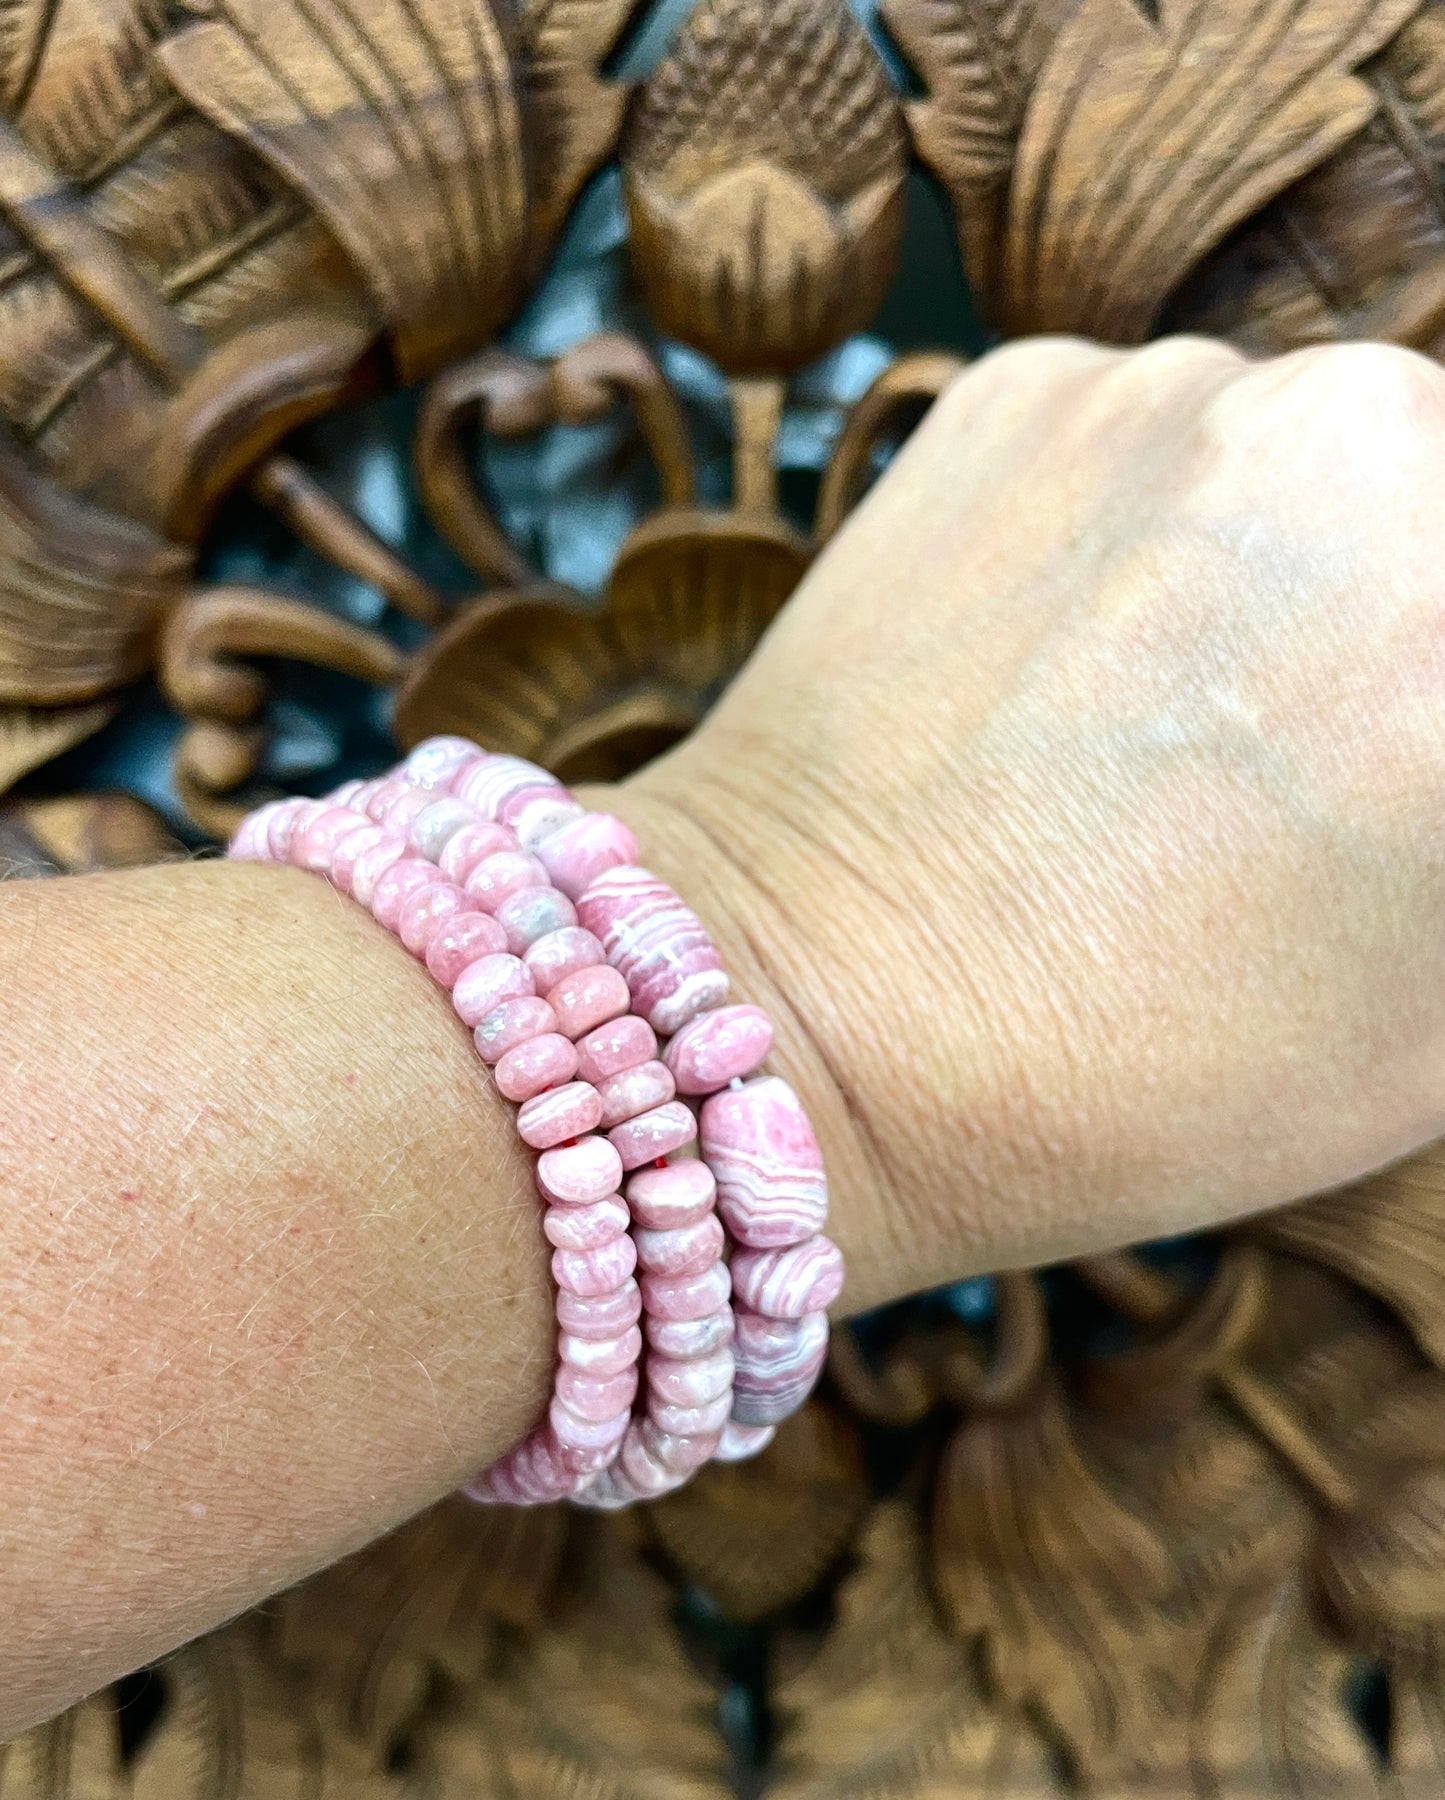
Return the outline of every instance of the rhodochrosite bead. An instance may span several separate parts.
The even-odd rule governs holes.
[[[733,1419],[740,1424],[759,1426],[776,1424],[797,1409],[814,1387],[826,1357],[829,1332],[826,1314],[817,1310],[796,1319],[767,1318],[739,1307],[736,1312],[733,1351],[735,1362]]]
[[[716,947],[700,921],[672,889],[645,869],[632,866],[612,869],[596,877],[577,900],[578,920],[602,941],[610,963],[625,977],[635,1009],[660,1033],[673,1033],[700,1013],[725,1001],[729,985]]]
[[[766,1013],[754,1005],[740,1004],[705,1012],[680,1029],[668,1043],[662,1057],[674,1077],[677,1092],[691,1096],[710,1094],[759,1069],[773,1047],[774,1029]]]
[[[548,1150],[538,1159],[537,1182],[545,1194],[563,1204],[583,1206],[610,1195],[621,1185],[624,1172],[616,1149],[603,1138],[588,1136],[576,1144]]]
[[[801,1244],[778,1250],[743,1250],[734,1255],[730,1265],[733,1287],[740,1303],[774,1319],[797,1319],[810,1312],[820,1311],[831,1305],[842,1291],[844,1272],[841,1254],[829,1238],[816,1236]]]
[[[505,933],[490,915],[469,910],[463,897],[462,906],[434,935],[427,947],[426,960],[428,971],[441,986],[450,990],[464,970],[485,955],[503,952],[506,947]]]
[[[827,1189],[821,1153],[807,1115],[791,1086],[779,1077],[762,1077],[714,1095],[701,1106],[700,1147],[718,1182],[718,1210],[738,1242],[753,1249],[776,1248],[803,1241],[821,1228],[827,1216]]]
[[[593,880],[611,868],[636,864],[639,848],[631,832],[620,820],[607,814],[588,813],[541,839],[535,847],[555,886],[575,902]]]

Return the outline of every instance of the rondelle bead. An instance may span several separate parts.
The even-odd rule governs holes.
[[[494,855],[517,851],[519,847],[513,834],[505,828],[490,822],[476,822],[473,809],[467,808],[474,822],[459,827],[449,838],[438,860],[438,866],[445,877],[463,886],[474,871],[485,861]]]
[[[638,1389],[638,1374],[635,1365],[610,1376],[601,1377],[581,1372],[564,1362],[558,1368],[555,1380],[555,1391],[571,1412],[589,1420],[600,1421],[609,1419],[630,1408]]]
[[[682,1358],[708,1355],[730,1344],[734,1334],[734,1315],[730,1305],[696,1319],[676,1320],[648,1317],[644,1323],[649,1346],[664,1355]]]
[[[602,1127],[608,1129],[673,1100],[675,1086],[671,1073],[661,1061],[654,1060],[617,1074],[596,1085],[602,1104]]]
[[[719,1263],[701,1274],[674,1278],[645,1274],[639,1283],[647,1312],[655,1318],[670,1320],[694,1320],[715,1312],[725,1305],[732,1293],[729,1266]]]
[[[635,1249],[630,1238],[624,1234],[589,1251],[582,1252],[559,1249],[554,1250],[551,1263],[553,1278],[559,1288],[581,1298],[598,1298],[611,1293],[632,1274],[636,1260]]]
[[[495,1066],[495,1077],[498,1088],[507,1099],[519,1104],[571,1081],[576,1072],[577,1060],[575,1048],[570,1040],[554,1031],[535,1037],[507,1052]]]
[[[362,855],[375,845],[385,842],[388,836],[379,826],[361,823],[357,828],[339,839],[332,857],[329,874],[332,884],[342,894],[351,894],[355,865]]]
[[[701,1273],[721,1257],[725,1243],[725,1232],[715,1214],[710,1214],[695,1223],[677,1228],[660,1230],[634,1229],[633,1235],[640,1267],[648,1273],[671,1277]]]
[[[581,1418],[554,1393],[549,1409],[548,1419],[557,1437],[560,1452],[564,1460],[569,1460],[575,1450],[607,1450],[619,1443],[627,1428],[628,1414],[624,1412],[602,1421],[592,1421]]]
[[[452,779],[451,792],[474,806],[484,819],[496,820],[500,806],[510,795],[532,788],[560,789],[560,784],[546,771],[520,758],[503,755],[489,755]]]
[[[415,791],[401,775],[393,773],[379,780],[366,795],[363,810],[373,822],[385,825],[389,811],[394,804]]]
[[[590,1031],[578,1040],[579,1068],[587,1079],[599,1084],[617,1074],[656,1058],[657,1036],[646,1022],[630,1012]],[[605,961],[605,954],[598,943],[596,961]],[[586,933],[593,943],[598,942],[590,933]]]
[[[547,1208],[543,1221],[544,1234],[554,1248],[581,1251],[592,1250],[624,1234],[628,1230],[629,1216],[626,1206],[615,1196],[608,1196],[588,1205],[561,1204]]]
[[[774,1425],[795,1412],[814,1387],[827,1356],[829,1329],[826,1314],[818,1310],[794,1319],[766,1318],[739,1306],[736,1312],[733,1419],[749,1426]]]
[[[438,884],[439,877],[435,867],[419,857],[402,856],[379,877],[374,887],[370,905],[373,918],[395,934],[402,904],[414,894]]]
[[[506,942],[503,930],[490,915],[470,909],[463,896],[461,908],[433,936],[426,949],[426,964],[429,972],[442,987],[450,990],[465,969],[483,956],[504,951]]]
[[[519,1135],[532,1148],[546,1150],[581,1137],[595,1128],[600,1118],[600,1103],[592,1084],[574,1081],[535,1096],[520,1107],[516,1122]]]
[[[482,1060],[489,1065],[495,1065],[511,1050],[535,1037],[557,1031],[557,1021],[550,1007],[538,996],[521,996],[504,1000],[483,1018],[473,1032],[474,1043]]]
[[[702,1358],[680,1359],[659,1355],[650,1355],[646,1364],[646,1378],[650,1391],[669,1404],[691,1407],[705,1406],[730,1390],[733,1382],[734,1358],[731,1349],[724,1348]]]
[[[680,1477],[659,1463],[633,1428],[629,1428],[618,1457],[610,1472],[612,1489],[619,1494],[625,1493],[639,1500],[656,1498],[675,1490],[681,1484]]]
[[[843,1258],[835,1245],[826,1237],[816,1236],[803,1243],[772,1250],[740,1250],[734,1253],[730,1265],[734,1290],[741,1305],[774,1319],[798,1319],[807,1313],[827,1308],[841,1294],[844,1278]]]
[[[509,999],[532,996],[534,989],[530,973],[519,959],[507,953],[485,955],[467,967],[458,978],[452,990],[452,1006],[466,1025],[475,1027],[502,1002]]]
[[[635,1422],[635,1430],[655,1460],[675,1474],[686,1476],[705,1464],[710,1459],[719,1440],[719,1433],[706,1433],[686,1435],[663,1431],[651,1417],[645,1416]]]
[[[330,804],[354,810],[353,801],[366,784],[361,779],[351,779],[341,784],[326,797]]]
[[[609,814],[587,813],[542,839],[535,848],[555,885],[575,902],[592,881],[602,874],[616,867],[635,864],[638,856],[637,842],[630,830],[619,820]]]
[[[663,1157],[691,1142],[697,1136],[697,1122],[689,1108],[682,1102],[672,1101],[615,1126],[607,1134],[620,1156],[625,1170],[632,1170]]]
[[[226,854],[230,860],[269,860],[267,832],[271,813],[283,803],[275,800],[247,814],[229,840]],[[345,804],[332,795],[332,802],[339,807]],[[355,828],[358,822],[352,815],[349,828]]]
[[[361,824],[361,817],[345,805],[328,804],[293,835],[291,847],[292,860],[297,866],[321,874],[328,870],[338,843]]]
[[[730,1415],[732,1398],[730,1389],[713,1400],[695,1407],[654,1400],[649,1406],[648,1415],[660,1429],[680,1436],[698,1436],[722,1431]]]
[[[530,850],[565,825],[585,815],[585,810],[565,788],[530,786],[508,795],[499,806],[496,817],[515,832],[522,848]]]
[[[293,842],[323,811],[326,803],[293,798],[282,802],[268,817],[266,825],[266,858],[282,865],[291,861]]]
[[[422,789],[440,789],[446,787],[458,768],[476,758],[479,749],[472,741],[456,736],[438,735],[423,740],[408,755],[401,766],[406,779]]]
[[[429,803],[412,818],[407,834],[409,845],[420,855],[439,865],[444,852],[453,837],[461,830],[474,823],[475,813],[463,803],[451,797],[437,798],[429,795]]]
[[[713,1454],[717,1462],[734,1463],[750,1459],[768,1447],[777,1433],[774,1426],[748,1426],[740,1424],[736,1419],[730,1419],[724,1427]]]
[[[618,972],[604,963],[569,975],[547,991],[547,998],[557,1015],[563,1031],[574,1040],[628,1011],[631,1004],[626,982]]]
[[[668,885],[646,870],[632,866],[612,869],[592,880],[577,902],[579,921],[604,943],[610,963],[622,973],[628,985],[634,1007],[659,1033],[672,1034],[701,1012],[720,1005],[727,999],[728,983],[717,948],[701,922]]]
[[[509,951],[521,957],[537,940],[575,923],[576,915],[572,903],[554,887],[527,887],[508,895],[495,909],[495,916],[506,932]]]
[[[605,963],[605,953],[594,935],[573,924],[549,931],[531,942],[525,950],[524,959],[532,971],[538,992],[545,994],[560,981],[585,969]],[[597,1077],[588,1074],[587,1079],[596,1081]]]
[[[598,1376],[612,1375],[637,1363],[642,1348],[642,1334],[634,1324],[615,1337],[600,1339],[581,1338],[566,1332],[559,1333],[557,1345],[559,1359],[582,1372]]]
[[[578,1143],[546,1151],[537,1162],[537,1182],[544,1194],[562,1204],[584,1206],[616,1193],[623,1179],[621,1160],[615,1149],[604,1137],[585,1136]]]
[[[545,886],[547,881],[545,871],[534,856],[517,849],[498,853],[488,857],[477,866],[465,880],[464,889],[472,903],[480,909],[495,914],[502,903],[510,896],[523,890]]]
[[[718,1179],[718,1210],[739,1244],[763,1250],[801,1242],[819,1230],[827,1218],[828,1195],[821,1151],[800,1100],[786,1081],[768,1075],[716,1094],[705,1101],[700,1112],[700,1151]]]
[[[406,785],[403,792],[392,798],[378,817],[378,822],[383,824],[387,830],[411,845],[411,830],[414,820],[433,803],[434,795]]]
[[[678,1092],[690,1096],[707,1095],[727,1086],[732,1080],[752,1074],[766,1060],[774,1043],[774,1027],[762,1008],[740,1003],[708,1011],[686,1024],[669,1040],[662,1057],[674,1077]]]
[[[460,889],[448,882],[434,882],[431,886],[420,889],[404,902],[398,915],[396,930],[403,945],[414,955],[425,956],[431,944],[442,929],[462,908],[465,903]]]
[[[626,1191],[635,1224],[653,1230],[666,1230],[696,1224],[713,1210],[716,1191],[715,1180],[707,1164],[699,1160],[681,1160],[660,1168],[640,1168],[627,1182]]]
[[[581,1296],[562,1291],[556,1297],[556,1320],[559,1328],[570,1336],[598,1340],[616,1337],[638,1322],[642,1312],[642,1300],[638,1282],[630,1277],[611,1292],[596,1296]]]
[[[352,898],[370,910],[376,883],[385,872],[406,853],[403,840],[392,838],[383,833],[380,840],[363,849],[352,864],[350,891]]]

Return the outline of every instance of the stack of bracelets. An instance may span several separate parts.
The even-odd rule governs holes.
[[[533,1151],[556,1292],[559,1360],[547,1419],[464,1490],[477,1500],[528,1505],[564,1499],[613,1508],[676,1490],[707,1460],[737,1461],[758,1452],[813,1388],[827,1354],[827,1308],[842,1290],[843,1258],[824,1234],[828,1196],[819,1145],[797,1095],[780,1077],[758,1074],[773,1045],[773,1024],[758,1006],[728,1004],[728,980],[713,940],[673,890],[639,865],[637,843],[620,819],[588,811],[541,767],[449,736],[425,741],[385,778],[347,783],[327,798],[275,801],[247,817],[229,854],[321,873],[401,940],[446,991],[504,1097],[518,1104],[517,1131]]]

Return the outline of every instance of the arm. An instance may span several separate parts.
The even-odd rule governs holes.
[[[693,739],[614,796],[653,865],[705,916],[743,996],[764,1002],[780,1024],[777,1064],[800,1088],[824,1142],[853,1310],[950,1278],[1216,1222],[1346,1180],[1437,1135],[1445,1096],[1445,557],[1435,513],[1445,460],[1445,377],[1403,353],[1344,350],[1250,369],[1218,346],[1165,345],[1129,357],[1061,342],[1003,351],[952,389],[810,576],[727,699]],[[7,997],[0,1091],[5,1206],[0,1211],[0,1737],[296,1579],[437,1498],[523,1433],[546,1399],[552,1357],[546,1260],[528,1166],[448,1004],[386,934],[319,882],[287,871],[215,864],[0,889],[0,982]]]

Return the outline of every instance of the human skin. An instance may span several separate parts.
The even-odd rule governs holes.
[[[1125,355],[1060,339],[997,352],[951,388],[813,571],[703,730],[604,802],[632,821],[649,862],[693,902],[719,939],[738,994],[769,1006],[780,1025],[775,1065],[801,1089],[824,1142],[852,1311],[941,1281],[1209,1224],[1340,1183],[1438,1136],[1445,1097],[1445,533],[1445,378],[1418,357],[1374,347],[1321,351],[1250,367],[1220,347],[1179,340]],[[0,888],[0,982],[7,997],[0,1075],[0,1421],[0,1739],[326,1563],[439,1497],[519,1437],[544,1406],[551,1370],[550,1292],[529,1162],[444,996],[362,911],[295,871],[213,863]]]

